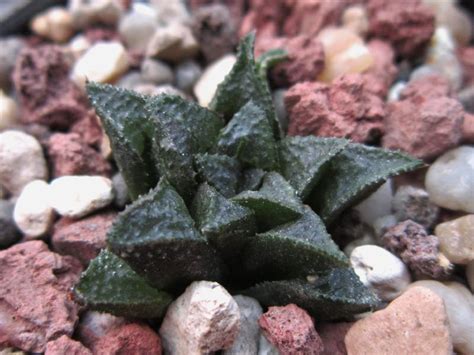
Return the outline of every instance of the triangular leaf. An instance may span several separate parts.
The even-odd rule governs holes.
[[[250,208],[255,212],[259,226],[264,230],[292,221],[300,217],[303,212],[303,206],[296,193],[289,183],[279,174],[274,172],[270,172],[265,175],[261,188],[257,191],[245,191],[236,196],[232,199],[243,206]]]
[[[240,182],[238,188],[238,192],[241,192],[249,190],[258,190],[262,183],[264,177],[266,173],[263,169],[251,168],[249,169],[245,169],[242,173]]]
[[[168,305],[172,300],[171,296],[166,293],[151,287],[144,279],[135,272],[121,259],[112,253],[104,249],[89,265],[86,271],[82,274],[79,282],[74,291],[77,298],[82,302],[86,303],[89,308],[97,311],[111,313],[117,316],[136,318],[157,318],[162,316]]]
[[[151,116],[158,122],[155,129],[154,145],[157,162],[160,174],[170,181],[180,194],[187,201],[191,199],[197,185],[195,179],[195,173],[193,165],[193,154],[204,153],[214,146],[223,123],[217,115],[193,102],[187,101],[178,96],[160,95],[151,99],[147,106]]]
[[[158,181],[158,173],[151,155],[151,142],[152,130],[149,115],[145,108],[147,98],[134,92],[109,85],[90,82],[87,86],[87,90],[91,103],[95,109],[110,140],[115,160],[128,187],[130,195],[134,199],[155,186]]]
[[[198,154],[194,156],[195,167],[198,174],[198,177],[201,182],[207,182],[223,195],[228,198],[233,196],[236,194],[240,176],[240,164],[237,159],[225,155],[213,154]]]
[[[278,166],[278,153],[277,144],[273,134],[272,129],[267,120],[263,109],[252,100],[249,100],[234,116],[221,133],[217,144],[217,148],[220,153],[231,156],[235,156],[245,165],[257,168],[272,170]]]
[[[347,140],[335,138],[324,138],[312,136],[303,137],[296,136],[285,138],[279,142],[279,146],[281,173],[295,189],[300,197],[304,200],[314,188],[331,159],[343,149],[348,144]]]
[[[347,257],[339,249],[337,245],[333,242],[320,218],[306,205],[303,216],[295,222],[289,223],[255,236],[251,239],[244,256],[244,266],[250,275],[257,275],[258,279],[263,277],[267,280],[274,280],[303,277],[314,275],[335,267],[345,267],[349,265]]]
[[[208,243],[204,237],[195,229],[194,222],[189,213],[183,200],[168,182],[162,180],[154,190],[137,200],[118,216],[108,233],[108,243],[112,251],[124,259],[136,272],[145,277],[155,287],[168,290],[185,286],[194,280],[208,280],[221,281],[224,273],[223,265],[216,252]]]
[[[280,138],[281,132],[278,121],[273,107],[271,94],[266,83],[258,73],[254,57],[254,48],[255,34],[251,33],[242,39],[239,45],[236,63],[225,79],[218,87],[215,95],[210,104],[211,109],[223,115],[226,120],[230,120],[248,101],[252,99],[262,107],[275,136]]]
[[[244,293],[250,296],[254,297],[264,305],[269,306],[282,306],[293,303],[305,309],[319,320],[331,320],[345,318],[374,309],[379,304],[379,300],[363,285],[352,269],[338,269],[336,268],[312,282],[298,279],[278,281],[264,282],[253,287]]]
[[[231,262],[239,258],[241,251],[248,241],[256,232],[256,223],[253,211],[227,199],[221,195],[212,187],[207,184],[201,184],[193,201],[191,212],[196,221],[198,228],[207,239],[211,245],[217,249],[221,254],[225,256],[225,262]]]
[[[266,81],[268,71],[270,68],[283,61],[288,58],[288,53],[282,49],[273,49],[264,53],[257,59],[256,63],[257,71],[259,75],[262,79]]]
[[[332,222],[343,210],[359,202],[383,183],[388,177],[413,170],[423,166],[421,161],[396,151],[392,151],[351,143],[331,161],[328,168],[311,194],[309,201],[313,208],[327,224]]]

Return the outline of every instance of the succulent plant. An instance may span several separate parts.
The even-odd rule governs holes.
[[[87,88],[90,99],[110,139],[115,160],[127,184],[133,201],[118,217],[108,233],[108,248],[92,261],[75,289],[77,297],[94,309],[124,316],[143,318],[160,317],[173,297],[194,280],[212,280],[222,283],[231,291],[253,296],[265,305],[298,304],[320,319],[335,319],[366,311],[379,302],[363,285],[350,267],[348,260],[328,234],[325,227],[336,222],[339,214],[362,199],[392,175],[412,170],[420,166],[420,162],[401,153],[352,143],[344,139],[313,137],[284,137],[275,114],[266,77],[266,69],[282,58],[282,51],[273,51],[255,61],[253,55],[254,35],[248,35],[240,44],[236,64],[219,87],[208,109],[177,96],[145,96],[109,85],[88,83]]]

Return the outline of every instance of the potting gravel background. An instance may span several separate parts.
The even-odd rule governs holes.
[[[0,3],[0,354],[44,353],[49,354],[204,354],[217,351],[230,354],[474,354],[474,81],[473,2],[444,0],[188,0],[129,1],[125,0],[9,1]],[[336,323],[323,323],[295,305],[263,309],[256,300],[240,295],[230,295],[221,285],[203,280],[192,284],[169,308],[163,321],[139,321],[96,312],[76,303],[71,290],[88,264],[105,245],[106,233],[117,214],[129,202],[126,187],[114,163],[110,145],[84,92],[84,80],[113,84],[145,94],[172,93],[207,106],[216,89],[235,62],[235,49],[240,37],[253,29],[257,30],[256,55],[273,48],[285,48],[289,59],[271,70],[269,77],[279,120],[289,135],[341,136],[360,143],[401,150],[425,160],[426,168],[390,180],[359,205],[343,215],[330,231],[364,284],[373,290],[384,303],[380,310]]]

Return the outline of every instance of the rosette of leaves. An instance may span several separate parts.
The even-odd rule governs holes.
[[[401,153],[352,143],[344,139],[309,137],[284,137],[275,114],[268,85],[264,73],[268,67],[282,57],[282,51],[272,51],[255,62],[253,54],[254,35],[249,35],[241,41],[235,66],[219,86],[210,106],[206,108],[177,96],[145,96],[109,85],[88,83],[87,91],[110,139],[115,160],[127,184],[133,201],[118,217],[108,233],[108,247],[88,266],[75,290],[77,297],[94,309],[124,316],[143,318],[160,317],[170,301],[194,280],[213,280],[221,283],[233,292],[242,292],[257,298],[263,305],[280,305],[294,303],[306,309],[319,319],[335,319],[366,311],[374,307],[378,301],[362,284],[352,270],[346,257],[332,240],[326,229],[329,224],[336,223],[339,214],[365,197],[391,176],[420,167],[420,162]]]

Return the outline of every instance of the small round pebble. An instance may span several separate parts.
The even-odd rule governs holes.
[[[9,89],[11,82],[11,74],[15,65],[16,59],[18,54],[23,46],[23,41],[18,37],[8,37],[4,38],[0,38],[0,89]]]
[[[368,197],[356,206],[354,207],[359,213],[362,221],[370,225],[378,218],[387,215],[391,213],[391,206],[393,195],[392,181],[389,179]]]
[[[23,234],[30,238],[37,238],[46,234],[49,230],[54,219],[54,211],[49,203],[50,189],[49,185],[45,182],[41,180],[35,180],[26,185],[22,191],[15,205],[13,217],[16,224]]]
[[[394,299],[399,295],[407,288],[411,281],[410,273],[404,263],[397,257],[383,248],[373,245],[364,245],[356,248],[351,252],[350,261],[355,272],[359,277],[363,284],[372,290],[384,301],[390,301]]]
[[[17,229],[14,222],[13,217],[14,204],[8,201],[4,200],[0,200],[0,249],[6,248],[18,241],[20,237],[20,234]]]
[[[147,58],[142,62],[141,69],[141,74],[144,81],[152,83],[156,85],[165,84],[172,84],[174,80],[174,75],[172,70],[170,66],[163,62],[158,60]]]
[[[474,261],[474,214],[471,214],[458,218],[454,220],[442,223],[436,226],[435,230],[435,234],[438,238],[440,242],[440,249],[451,262],[457,264],[466,264],[471,261]]]
[[[61,43],[67,41],[74,33],[73,17],[69,11],[62,7],[53,7],[37,15],[32,21],[30,26],[33,32],[50,40]]]
[[[18,110],[16,102],[11,98],[7,96],[0,90],[0,131],[13,126],[17,123],[18,117]]]
[[[123,12],[123,7],[124,1],[116,0],[68,0],[68,9],[71,13],[73,17],[75,27],[79,29],[84,29],[92,25],[106,25],[111,26],[117,23]]]
[[[186,92],[190,92],[202,73],[201,67],[196,62],[191,60],[187,60],[177,65],[175,70],[176,78],[175,77],[176,83],[177,88]]]
[[[447,152],[437,159],[430,167],[427,172],[425,179],[425,185],[431,200],[437,205],[448,209],[474,213],[474,147],[468,146],[461,146]]]
[[[122,174],[118,173],[112,177],[112,182],[115,194],[115,197],[114,202],[117,207],[123,208],[130,200],[130,199],[127,186],[123,178]]]
[[[108,205],[113,201],[114,196],[111,179],[99,176],[64,176],[56,179],[51,182],[50,203],[57,213],[63,216],[75,218],[79,218]]]
[[[135,4],[132,11],[125,15],[120,21],[118,29],[122,39],[128,48],[131,49],[143,51],[145,50],[157,27],[156,13],[154,9],[144,4]]]
[[[0,184],[4,186],[8,191],[14,195],[19,195],[25,185],[34,180],[47,180],[48,172],[42,149],[38,141],[34,137],[19,131],[6,131],[0,134]]]

